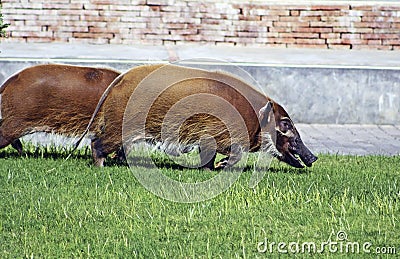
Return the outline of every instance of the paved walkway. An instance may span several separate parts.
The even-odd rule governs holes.
[[[83,62],[91,66],[101,61],[128,63],[142,63],[160,61],[164,62],[195,57],[201,57],[227,60],[237,64],[241,63],[252,64],[260,66],[320,66],[324,67],[361,68],[366,66],[370,68],[400,70],[400,51],[362,51],[303,49],[275,49],[240,47],[209,47],[205,46],[195,47],[190,45],[180,46],[161,46],[157,47],[143,46],[98,45],[32,44],[0,43],[0,62],[18,62],[35,61],[42,62],[46,61],[55,62]],[[400,155],[400,122],[395,125],[343,125],[331,124],[327,125],[315,124],[296,124],[302,136],[304,143],[315,153],[347,154],[362,155],[372,154],[395,155]],[[46,138],[39,138],[46,142]]]
[[[325,124],[298,124],[297,127],[305,144],[315,153],[341,154],[362,155],[400,155],[400,125],[347,125]]]
[[[390,125],[348,125],[326,124],[296,124],[296,127],[300,133],[303,141],[310,150],[316,154],[329,154],[352,155],[400,155],[400,125],[396,126]],[[36,145],[46,145],[50,144],[71,145],[75,143],[76,139],[65,138],[43,133],[37,133],[37,134],[25,136],[23,140],[31,142]],[[81,144],[88,145],[91,144],[87,139]]]
[[[50,43],[8,43],[0,42],[0,62],[11,61],[50,61],[57,62],[90,63],[118,62],[123,63],[141,63],[161,61],[165,62],[170,61],[183,60],[195,58],[201,58],[228,61],[234,64],[249,64],[257,66],[314,67],[372,68],[386,68],[400,70],[400,51],[348,50],[341,50],[282,48],[245,47],[196,45],[158,46],[134,45],[96,45],[74,44]]]

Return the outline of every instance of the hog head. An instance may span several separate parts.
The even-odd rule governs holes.
[[[318,159],[304,144],[300,136],[300,135],[286,111],[278,104],[270,100],[259,112],[260,116],[261,132],[266,131],[271,132],[271,123],[274,119],[275,129],[275,135],[276,141],[275,145],[280,154],[275,156],[280,160],[296,168],[303,168],[304,164],[309,167]]]

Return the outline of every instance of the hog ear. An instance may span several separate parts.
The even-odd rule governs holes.
[[[259,119],[261,128],[265,127],[269,122],[269,115],[272,109],[272,104],[269,100],[268,103],[263,107],[259,110]]]

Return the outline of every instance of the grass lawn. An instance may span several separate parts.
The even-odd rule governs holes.
[[[244,172],[231,188],[213,199],[197,203],[177,203],[162,199],[148,192],[136,179],[127,166],[111,165],[104,168],[96,168],[90,165],[90,157],[87,151],[67,160],[63,154],[52,155],[42,150],[23,158],[17,157],[13,149],[0,150],[0,258],[88,257],[195,258],[222,258],[243,257],[248,258],[290,255],[319,257],[321,251],[323,256],[342,257],[346,255],[376,257],[377,252],[400,255],[400,157],[370,156],[366,157],[322,155],[312,168],[299,170],[274,161],[264,178],[254,190],[247,187],[251,172]],[[165,174],[201,180],[212,176],[216,173],[195,170],[175,170],[165,168]]]

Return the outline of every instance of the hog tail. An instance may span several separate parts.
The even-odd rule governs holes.
[[[72,153],[76,150],[83,139],[88,133],[100,109],[108,95],[112,88],[123,78],[123,73],[116,78],[114,80],[106,89],[103,93],[97,105],[85,130],[75,144],[73,150],[70,152]]]

